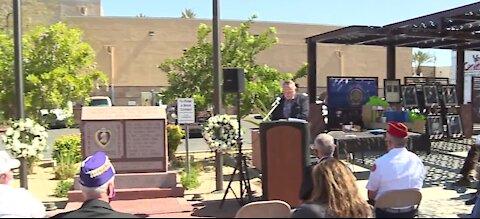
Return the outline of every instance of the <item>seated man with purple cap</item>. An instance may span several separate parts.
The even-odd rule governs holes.
[[[402,123],[396,122],[389,122],[385,139],[388,153],[377,159],[372,167],[366,188],[368,189],[368,197],[370,201],[378,199],[383,193],[393,190],[414,189],[421,189],[423,185],[423,181],[425,177],[425,168],[420,158],[415,154],[409,151],[405,148],[408,140],[408,127]],[[376,218],[413,218],[416,213],[414,206],[405,206],[398,208],[387,208],[385,209],[375,208]]]
[[[41,218],[45,217],[46,213],[44,205],[32,195],[29,191],[22,188],[14,188],[10,185],[13,183],[14,176],[11,170],[20,167],[20,162],[16,159],[12,159],[7,152],[2,150],[0,153],[0,218]]]
[[[113,210],[109,203],[115,194],[114,187],[114,182],[115,170],[109,159],[104,152],[97,152],[94,154],[86,158],[82,163],[79,175],[80,179],[81,189],[85,200],[83,204],[79,209],[72,211],[55,215],[53,218],[111,218],[137,218],[136,216],[131,214],[118,212]]]

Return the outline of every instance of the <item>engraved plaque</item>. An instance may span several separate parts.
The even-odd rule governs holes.
[[[131,120],[129,121],[125,121],[126,147],[126,158],[159,158],[165,156],[165,120]]]
[[[82,133],[83,143],[83,149],[85,153],[85,156],[89,156],[98,151],[102,151],[106,152],[108,156],[112,159],[117,159],[125,157],[124,156],[123,127],[121,121],[90,121],[84,125]]]
[[[112,162],[117,172],[133,172],[137,171],[146,172],[161,171],[165,170],[165,166],[163,161],[136,161],[134,162],[114,161]]]

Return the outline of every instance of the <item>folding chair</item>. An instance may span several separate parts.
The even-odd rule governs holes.
[[[247,204],[239,209],[234,218],[289,218],[291,214],[291,208],[289,204],[283,201],[277,200],[271,200],[269,201],[262,201],[252,202]]]
[[[415,217],[418,217],[418,210],[420,203],[422,199],[422,193],[417,189],[406,189],[404,190],[395,190],[389,191],[381,195],[375,202],[375,208],[385,209],[388,208],[400,208],[410,206],[414,206],[415,210]]]

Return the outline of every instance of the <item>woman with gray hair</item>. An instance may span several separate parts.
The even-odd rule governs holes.
[[[314,144],[312,148],[312,154],[317,158],[317,162],[316,162],[306,167],[305,166],[302,183],[300,188],[299,197],[302,203],[303,202],[310,199],[313,190],[312,171],[313,167],[318,163],[327,158],[332,157],[336,147],[334,143],[334,139],[331,135],[322,133],[317,136],[314,141]]]

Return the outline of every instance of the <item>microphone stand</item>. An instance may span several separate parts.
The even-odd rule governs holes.
[[[263,119],[262,122],[268,121],[266,120],[269,119],[270,116],[276,108],[280,105],[280,100],[282,99],[278,98],[277,98],[275,102],[271,105],[273,106],[271,109]]]

